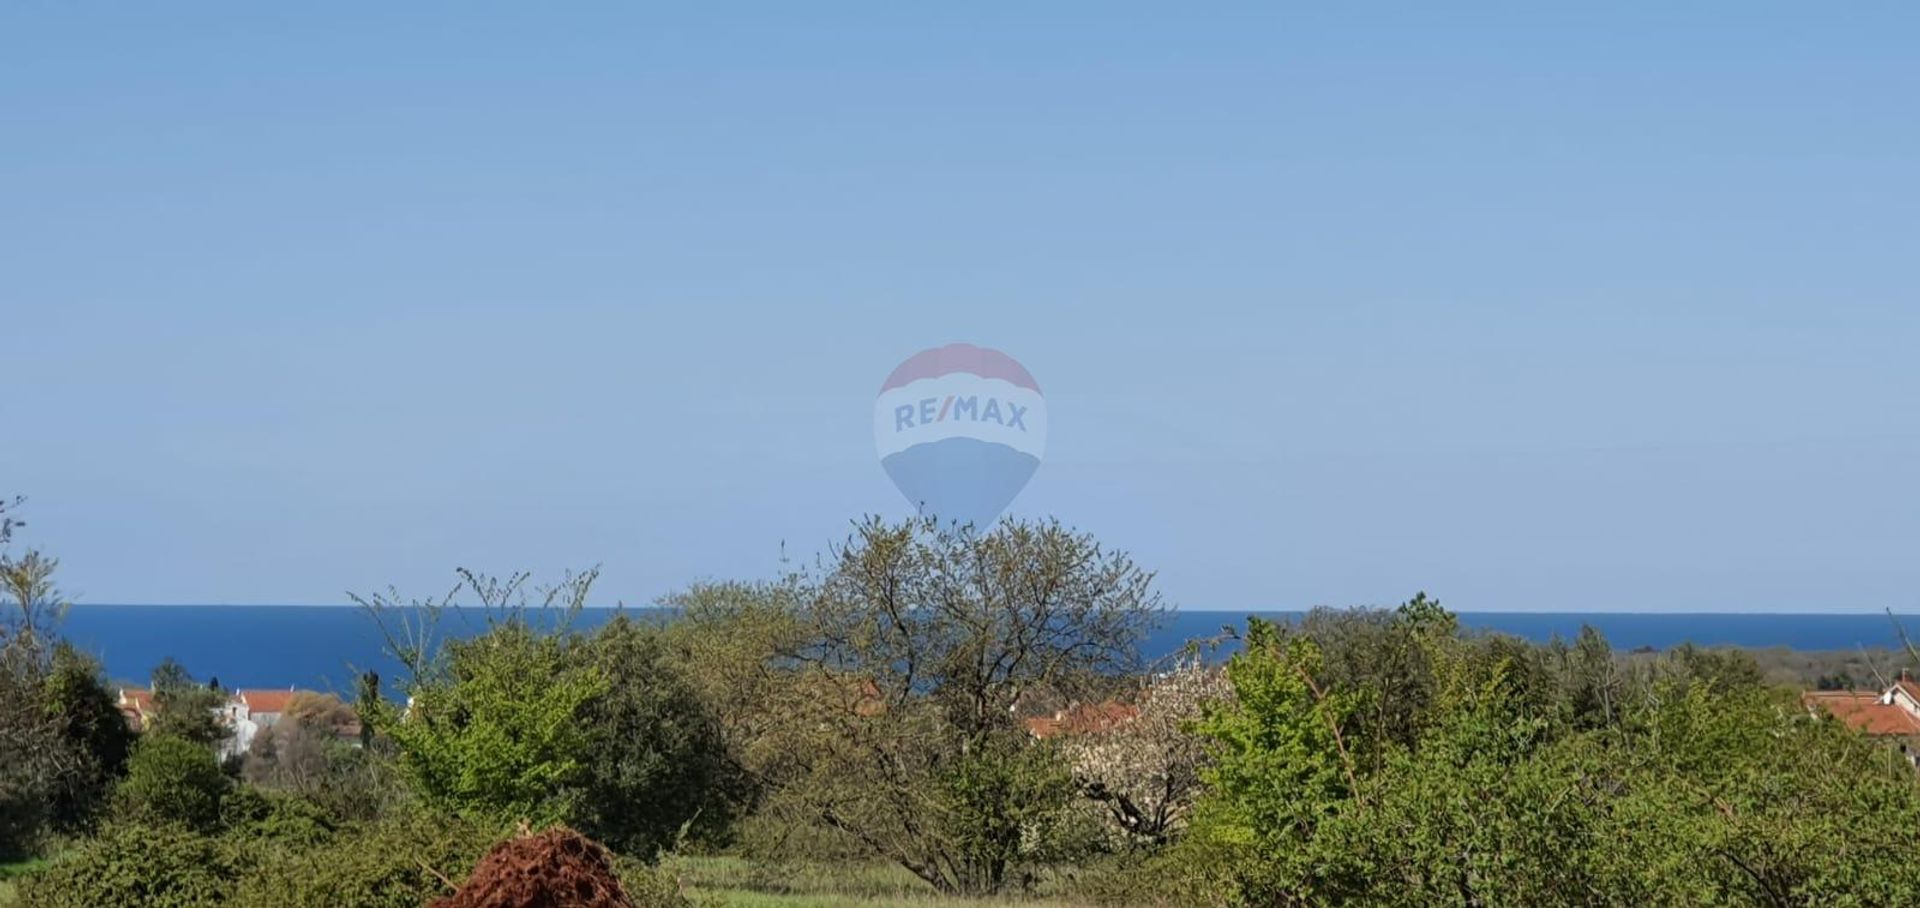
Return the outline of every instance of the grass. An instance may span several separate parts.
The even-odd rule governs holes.
[[[942,895],[900,866],[881,864],[860,865],[791,863],[770,864],[753,862],[735,857],[674,857],[667,865],[696,898],[728,908],[871,908],[896,905],[917,908],[979,908],[1017,905],[1026,908],[1080,908],[1080,903],[1044,897],[1029,898],[969,899]]]
[[[12,904],[15,894],[15,885],[12,880],[45,864],[45,859],[36,859],[24,862],[9,864],[0,864],[0,906]]]

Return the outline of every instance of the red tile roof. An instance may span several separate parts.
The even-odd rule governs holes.
[[[1082,705],[1058,712],[1050,717],[1033,717],[1025,720],[1024,725],[1035,738],[1047,738],[1062,734],[1075,735],[1090,734],[1109,730],[1125,723],[1139,715],[1138,707],[1110,700],[1097,704]]]
[[[1801,701],[1809,707],[1823,710],[1849,726],[1870,735],[1883,736],[1920,735],[1920,719],[1900,706],[1881,702],[1882,694],[1870,691],[1837,691],[1833,692],[1806,692]],[[1913,682],[1901,681],[1902,686]]]
[[[289,690],[239,690],[236,696],[254,713],[283,713],[289,703],[300,691]]]

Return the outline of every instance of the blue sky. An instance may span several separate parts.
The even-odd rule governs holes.
[[[1423,588],[1466,610],[1913,610],[1920,595],[1919,301],[1915,299],[1920,7],[1900,3],[1505,4],[1446,10],[1399,5],[847,4],[194,4],[13,4],[0,9],[0,489],[30,496],[24,540],[60,555],[68,589],[88,602],[327,603],[349,590],[442,591],[460,565],[503,571],[605,564],[605,596],[639,604],[699,578],[761,576],[841,535],[857,514],[910,512],[874,458],[870,405],[889,369],[918,349],[963,340],[1006,350],[1033,371],[1050,405],[1048,458],[1012,512],[1059,515],[1158,569],[1165,594],[1184,607],[1240,609],[1393,602]]]

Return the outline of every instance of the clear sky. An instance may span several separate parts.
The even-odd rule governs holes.
[[[696,579],[761,576],[841,535],[859,513],[909,514],[874,457],[871,404],[890,368],[919,349],[962,340],[1006,350],[1033,371],[1051,411],[1047,459],[1012,512],[1059,515],[1157,568],[1169,599],[1191,609],[1390,603],[1425,588],[1460,610],[1860,610],[1920,608],[1920,297],[1920,4],[1894,2],[1497,4],[983,4],[90,4],[29,1],[0,5],[0,491],[30,496],[21,539],[59,554],[68,590],[90,602],[332,603],[352,591],[441,592],[458,566],[542,572],[602,562],[605,598],[640,604]]]

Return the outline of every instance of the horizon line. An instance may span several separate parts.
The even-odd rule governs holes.
[[[1513,609],[1501,608],[1448,610],[1457,615],[1575,615],[1704,616],[1855,617],[1911,614],[1920,618],[1920,611],[1908,613],[1889,607],[1873,609],[1849,608],[1827,611],[1704,609],[1675,610],[1613,609]],[[69,608],[306,608],[361,609],[356,603],[184,602],[77,602],[68,604]],[[1201,606],[1170,606],[1167,611],[1178,613],[1234,615],[1301,614],[1323,608],[1339,611],[1392,609],[1398,605],[1378,604],[1320,605],[1299,607],[1228,608]],[[667,610],[673,607],[659,604],[634,605],[625,603],[584,605],[585,610],[610,611],[625,609]],[[481,609],[479,604],[452,603],[451,607],[461,609]],[[547,607],[529,603],[529,610]]]

